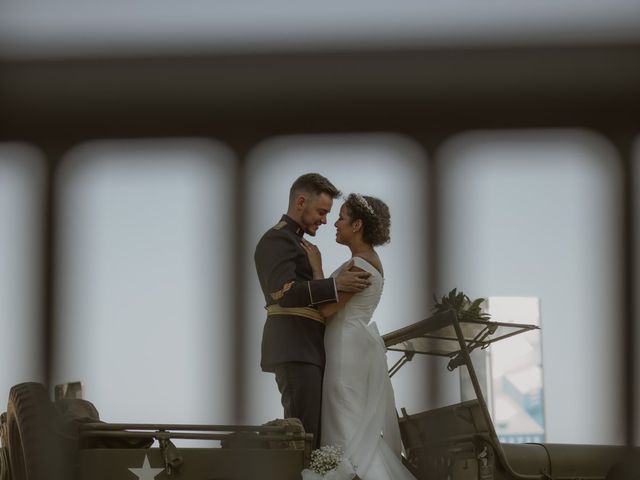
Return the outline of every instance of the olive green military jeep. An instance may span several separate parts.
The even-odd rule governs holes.
[[[88,401],[63,395],[52,402],[41,383],[21,383],[10,390],[7,412],[2,414],[1,433],[0,480],[161,480],[165,479],[188,480],[239,480],[254,479],[277,480],[298,480],[302,469],[309,464],[313,436],[305,433],[298,419],[277,420],[261,426],[204,425],[118,424],[100,422],[96,408]],[[178,448],[173,441],[177,439],[186,439],[208,441],[202,448]]]
[[[313,436],[304,433],[301,424],[295,419],[276,421],[262,426],[113,424],[100,422],[95,406],[75,395],[73,385],[60,388],[51,402],[42,384],[24,383],[13,387],[10,392],[7,410],[1,420],[0,480],[298,480],[302,469],[309,464]],[[541,444],[500,444],[470,357],[470,352],[511,336],[533,330],[535,326],[459,318],[455,310],[450,310],[383,336],[387,349],[404,353],[389,373],[394,374],[417,354],[437,355],[449,358],[448,369],[452,371],[463,365],[467,368],[477,399],[410,415],[403,409],[399,421],[406,456],[403,462],[420,480],[640,480],[640,447]],[[179,448],[173,443],[177,439],[218,441],[215,447]]]
[[[453,309],[388,334],[383,337],[388,350],[403,352],[402,357],[390,371],[391,376],[418,353],[450,358],[447,368],[450,372],[465,365],[477,399],[411,415],[403,409],[399,422],[407,459],[406,463],[419,480],[640,480],[640,447],[527,443],[520,444],[500,443],[486,404],[470,355],[473,350],[487,348],[491,343],[539,328],[532,325],[505,323],[471,319],[460,316]]]

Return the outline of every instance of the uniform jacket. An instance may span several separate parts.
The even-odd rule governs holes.
[[[257,244],[254,257],[258,277],[266,303],[267,317],[263,332],[261,366],[263,371],[273,371],[275,365],[285,362],[302,362],[314,364],[324,368],[325,357],[323,341],[324,329],[324,320],[317,310],[317,304],[337,302],[337,293],[334,278],[313,280],[312,270],[305,251],[301,245],[303,232],[300,226],[287,215],[283,215],[280,222],[266,232]]]

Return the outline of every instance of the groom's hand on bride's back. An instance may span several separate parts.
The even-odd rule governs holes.
[[[370,273],[353,266],[353,260],[352,260],[344,266],[335,278],[337,291],[350,292],[359,292],[368,287],[371,283],[369,279],[371,275]]]

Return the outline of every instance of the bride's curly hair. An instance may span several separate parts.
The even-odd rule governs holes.
[[[360,219],[363,223],[363,241],[373,246],[378,246],[386,244],[390,241],[390,212],[388,206],[381,200],[377,198],[356,193],[350,193],[345,202],[348,211],[352,221]]]

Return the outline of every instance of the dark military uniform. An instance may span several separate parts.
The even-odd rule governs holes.
[[[324,320],[316,308],[317,304],[337,302],[337,292],[334,278],[313,280],[311,267],[306,253],[301,244],[303,232],[301,227],[287,215],[283,215],[281,221],[265,233],[257,245],[254,257],[259,280],[266,301],[267,319],[263,330],[261,366],[263,371],[275,373],[286,417],[300,418],[306,431],[315,435],[316,445],[319,441],[319,432],[322,377],[325,361],[323,338],[324,334]]]

